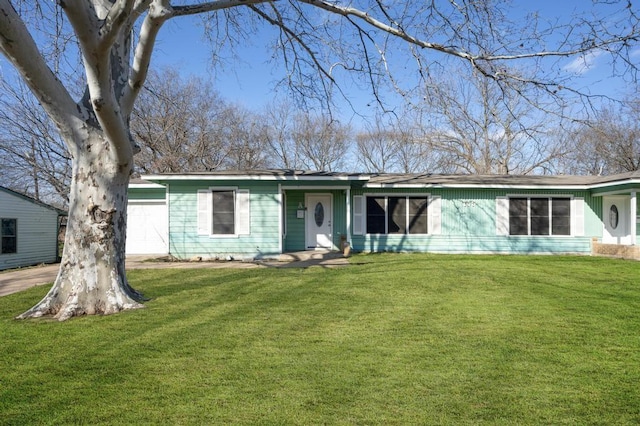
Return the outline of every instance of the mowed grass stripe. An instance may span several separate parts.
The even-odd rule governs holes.
[[[41,287],[0,299],[0,424],[222,424],[478,424],[594,424],[640,424],[640,263],[609,259],[561,256],[462,256],[411,254],[354,255],[348,268],[140,270],[129,273],[131,284],[151,298],[145,309],[107,317],[85,317],[62,323],[46,321],[16,321],[11,318],[38,301],[47,289]]]

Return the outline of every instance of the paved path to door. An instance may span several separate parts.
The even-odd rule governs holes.
[[[267,261],[245,262],[241,261],[191,262],[154,261],[142,256],[127,257],[126,264],[127,270],[134,269],[169,269],[192,268],[236,268],[295,267],[305,268],[310,266],[333,267],[348,265],[348,260],[339,253],[331,252],[323,252],[312,255],[300,255],[294,254],[279,261]],[[52,283],[55,279],[59,268],[59,264],[50,264],[4,271],[0,271],[0,297],[21,291],[34,286]]]

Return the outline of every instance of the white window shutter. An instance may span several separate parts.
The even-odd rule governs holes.
[[[576,236],[584,236],[584,198],[580,197],[574,197],[571,202],[571,235]]]
[[[353,196],[353,235],[364,235],[364,196],[360,195]]]
[[[496,199],[496,235],[509,235],[509,201],[508,197],[502,196],[498,196]]]
[[[428,230],[429,234],[437,235],[441,234],[441,196],[431,196],[429,200],[428,211],[429,218],[428,223]]]
[[[198,190],[197,195],[197,235],[211,235],[212,215],[212,205],[211,190]]]
[[[238,190],[236,193],[236,206],[237,226],[236,233],[239,235],[250,235],[250,194],[248,190]]]

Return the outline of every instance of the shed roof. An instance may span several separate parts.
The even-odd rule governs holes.
[[[68,215],[67,211],[63,210],[40,201],[21,193],[2,186],[0,186],[0,191],[4,192],[16,197],[27,201],[39,206],[52,210],[56,212],[60,215]]]

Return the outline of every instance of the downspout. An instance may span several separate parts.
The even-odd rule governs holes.
[[[352,230],[351,207],[351,191],[348,187],[345,192],[346,196],[346,221],[347,241],[350,247],[352,247]]]
[[[167,239],[166,244],[167,254],[170,258],[172,257],[171,242],[171,223],[170,188],[170,184],[166,182],[165,187],[165,203],[167,212],[166,233]]]
[[[278,242],[278,246],[279,254],[283,254],[283,240],[285,237],[284,223],[285,217],[283,213],[284,208],[283,203],[283,199],[282,184],[278,184],[278,203],[279,207],[278,212],[278,228],[279,226],[278,233],[279,237]]]
[[[630,221],[631,245],[636,245],[637,243],[637,191],[631,191],[630,204]]]

